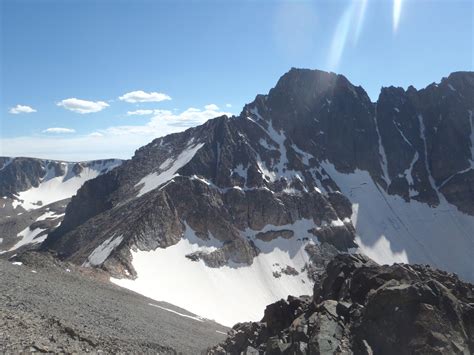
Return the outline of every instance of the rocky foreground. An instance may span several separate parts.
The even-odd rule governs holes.
[[[109,283],[107,274],[97,271],[63,263],[39,253],[29,253],[16,261],[0,260],[0,352],[13,354],[35,352],[60,353],[108,353],[198,354],[210,346],[224,339],[227,328],[209,320],[201,319],[185,310],[163,302],[157,302]]]
[[[235,324],[226,341],[208,350],[208,354],[390,354],[474,354],[474,286],[459,280],[456,275],[433,269],[427,266],[398,264],[390,266],[381,266],[361,255],[341,254],[329,263],[321,282],[315,285],[313,297],[291,297],[268,306],[261,322]]]

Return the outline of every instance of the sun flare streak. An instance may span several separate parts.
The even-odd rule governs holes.
[[[354,39],[354,44],[358,44],[357,43],[359,39],[360,35],[364,22],[366,10],[367,8],[368,0],[361,0],[359,6],[358,16],[357,21]]]
[[[394,0],[393,3],[393,30],[395,34],[398,30],[401,14],[403,0]]]
[[[353,0],[346,8],[338,22],[333,36],[329,53],[329,67],[333,70],[337,69],[337,68],[347,44],[348,38],[352,38],[352,42],[354,46],[357,44],[363,27],[368,0]]]
[[[345,11],[339,21],[334,34],[331,45],[329,55],[329,66],[333,71],[337,68],[343,53],[344,49],[346,45],[347,38],[350,32],[351,24],[354,8],[352,3]]]

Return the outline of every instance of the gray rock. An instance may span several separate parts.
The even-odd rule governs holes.
[[[381,266],[360,255],[339,254],[327,266],[321,282],[316,284],[312,303],[301,303],[297,311],[293,311],[289,302],[280,301],[267,307],[263,321],[267,328],[260,334],[252,334],[252,339],[261,339],[254,346],[266,345],[266,349],[279,353],[291,349],[290,353],[306,353],[296,349],[304,349],[310,354],[467,354],[474,352],[474,308],[472,304],[474,300],[474,285],[462,282],[455,275],[424,266],[396,264],[391,266]],[[232,335],[221,346],[225,349]]]
[[[59,353],[121,353],[196,354],[214,343],[224,340],[225,336],[218,332],[226,332],[227,328],[208,320],[202,322],[182,317],[165,309],[192,316],[193,314],[167,303],[158,302],[116,286],[108,281],[109,277],[104,272],[61,262],[56,258],[33,252],[28,252],[15,261],[22,261],[24,265],[13,265],[10,261],[0,260],[0,353],[42,352]],[[149,304],[157,305],[165,308],[154,307]]]

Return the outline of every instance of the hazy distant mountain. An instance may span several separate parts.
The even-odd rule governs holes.
[[[64,216],[65,208],[70,199],[85,182],[111,170],[121,164],[121,160],[101,160],[75,163],[31,158],[14,158],[0,157],[0,253],[7,253],[12,254],[18,250],[37,246],[46,238],[47,234],[60,224]]]

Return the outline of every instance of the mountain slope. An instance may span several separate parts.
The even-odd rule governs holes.
[[[314,70],[292,69],[282,77],[268,95],[259,95],[236,117],[219,117],[184,132],[157,139],[138,150],[133,158],[112,171],[84,184],[68,206],[63,222],[43,243],[43,248],[57,251],[62,258],[87,266],[102,267],[116,278],[115,282],[153,298],[172,302],[208,318],[213,318],[226,325],[240,320],[259,319],[266,304],[290,294],[307,294],[329,258],[337,253],[359,249],[381,263],[406,262],[428,263],[457,273],[465,279],[474,280],[470,259],[474,252],[473,151],[474,73],[465,72],[453,73],[439,84],[433,84],[422,90],[393,88],[383,88],[377,103],[372,103],[364,90],[351,84],[344,76]],[[202,291],[194,300],[187,296],[198,289]],[[446,254],[448,244],[454,252]]]
[[[198,354],[207,347],[225,338],[226,328],[169,304],[152,300],[109,283],[103,273],[81,268],[69,263],[62,263],[50,256],[40,255],[35,252],[26,252],[13,263],[0,259],[1,280],[0,287],[0,352],[5,353],[27,353],[36,352],[59,353],[125,353]]]
[[[74,195],[84,182],[107,172],[120,165],[122,161],[111,159],[76,163],[30,158],[12,158],[0,157],[0,213],[0,253],[14,252],[19,249],[36,245],[44,240],[49,232],[59,225],[64,215],[65,209],[70,197]]]

